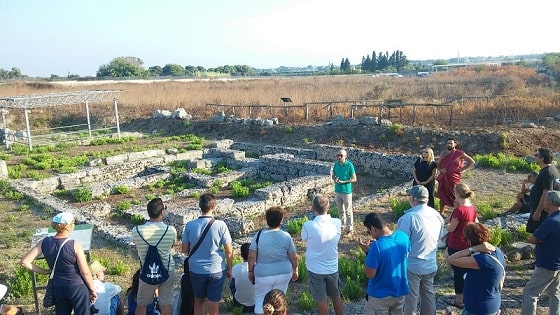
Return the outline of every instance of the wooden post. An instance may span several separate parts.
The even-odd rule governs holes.
[[[309,106],[306,102],[305,107],[305,117],[306,121],[309,121]]]

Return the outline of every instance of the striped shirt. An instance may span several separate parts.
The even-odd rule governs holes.
[[[165,233],[167,226],[164,222],[152,222],[151,221],[133,228],[132,233],[132,240],[136,246],[139,258],[143,265],[148,249],[148,244],[142,240],[138,233],[138,231],[148,243],[155,246],[164,233],[165,235],[158,246],[158,250],[164,265],[165,265],[169,271],[175,268],[173,259],[171,259],[172,247],[176,239],[177,235],[176,229],[172,226],[170,226],[166,233]]]

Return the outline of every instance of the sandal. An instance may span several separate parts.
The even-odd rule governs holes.
[[[462,309],[464,308],[464,304],[462,303],[460,304],[456,302],[455,297],[451,297],[444,299],[444,302],[449,305],[457,308]]]

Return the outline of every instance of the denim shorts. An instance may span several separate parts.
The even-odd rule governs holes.
[[[226,271],[210,274],[198,274],[190,272],[191,281],[194,294],[195,298],[199,298],[201,299],[206,298],[212,302],[219,302],[222,298],[222,294],[223,288],[225,281],[226,275]]]

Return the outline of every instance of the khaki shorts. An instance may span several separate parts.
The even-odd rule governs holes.
[[[172,305],[173,293],[176,277],[174,269],[168,271],[169,277],[164,283],[157,285],[150,285],[141,280],[139,282],[139,286],[137,296],[137,304],[145,306],[153,302],[153,300],[156,289],[158,289],[159,304],[168,305]]]

